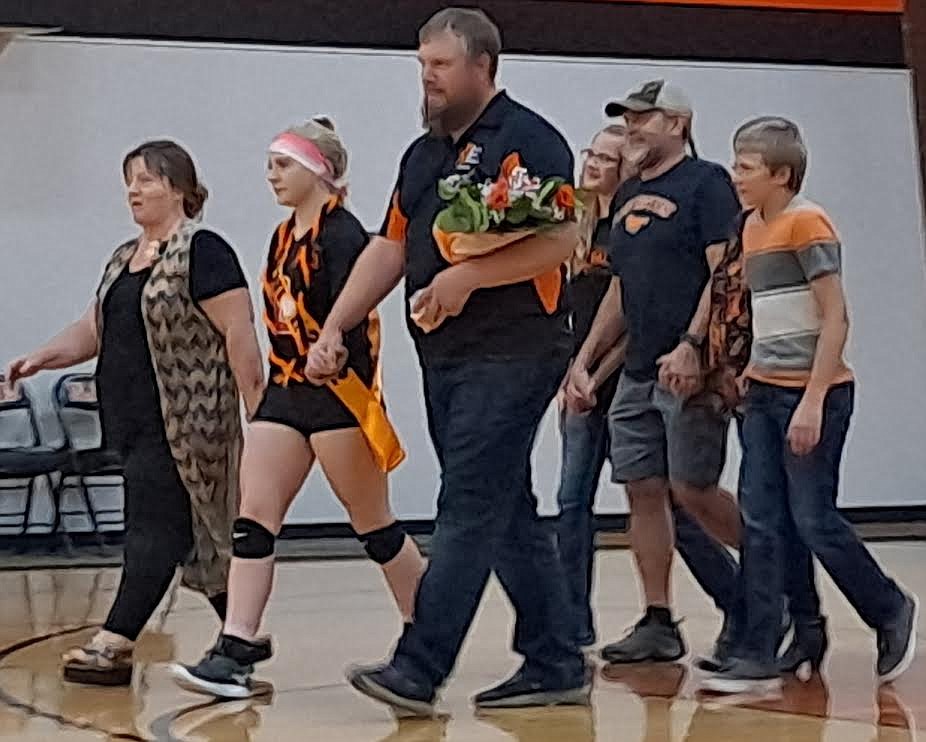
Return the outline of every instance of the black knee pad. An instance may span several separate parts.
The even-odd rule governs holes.
[[[395,522],[384,528],[358,536],[368,555],[373,561],[379,564],[386,564],[396,557],[403,547],[406,535],[399,522]]]
[[[244,518],[237,518],[233,526],[233,556],[244,559],[261,559],[272,556],[274,552],[276,537],[262,525],[252,520]]]

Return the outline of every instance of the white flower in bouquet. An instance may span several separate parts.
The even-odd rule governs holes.
[[[456,196],[465,187],[469,185],[469,180],[466,176],[459,174],[454,174],[441,180],[438,185],[438,191],[441,198],[445,200],[449,200]]]
[[[528,171],[523,167],[516,167],[509,176],[509,188],[512,195],[512,199],[514,199],[537,192],[539,190],[541,182],[539,178],[529,176]]]

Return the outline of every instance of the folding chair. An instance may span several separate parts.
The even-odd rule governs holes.
[[[22,510],[0,513],[0,529],[5,530],[19,526],[19,536],[26,535],[31,527],[39,525],[53,527],[54,523],[35,523],[30,520],[34,498],[40,481],[46,481],[53,499],[56,488],[52,476],[59,472],[67,459],[67,452],[42,445],[32,398],[21,383],[12,387],[4,381],[0,381],[0,492],[5,497],[15,492],[24,497],[24,505]]]
[[[101,525],[124,527],[123,507],[94,508],[90,494],[90,488],[123,491],[122,464],[118,453],[102,448],[102,429],[95,376],[88,374],[66,374],[56,382],[53,396],[56,410],[69,452],[69,457],[62,471],[61,495],[68,490],[77,490],[86,511],[58,509],[58,524],[64,516],[86,515],[89,519],[94,533],[102,546]]]

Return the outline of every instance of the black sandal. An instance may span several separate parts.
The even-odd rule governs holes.
[[[120,648],[112,646],[96,646],[92,641],[85,646],[72,649],[64,655],[63,674],[64,679],[73,683],[104,686],[127,686],[131,684],[133,672],[132,648]]]

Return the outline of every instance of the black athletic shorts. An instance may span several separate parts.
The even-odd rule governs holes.
[[[253,420],[277,423],[294,429],[308,438],[315,433],[333,430],[359,427],[358,421],[328,386],[315,386],[307,384],[293,384],[286,387],[272,383],[267,386],[262,400]]]

